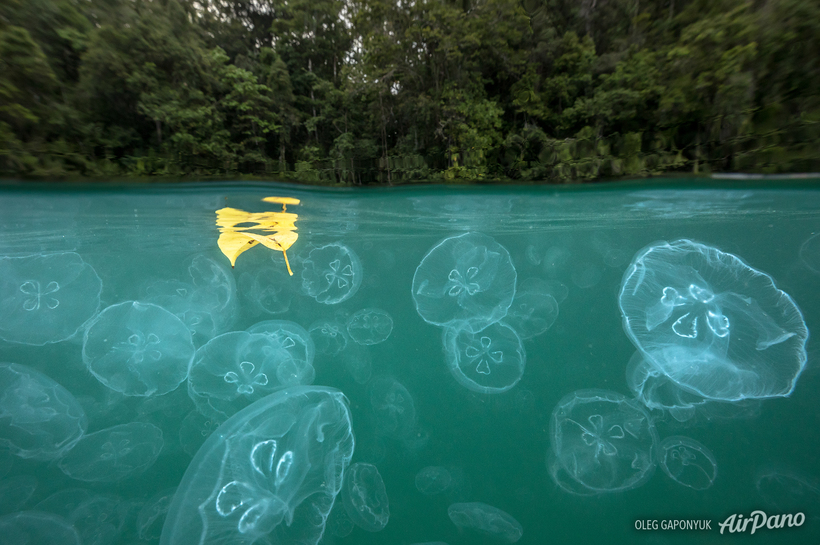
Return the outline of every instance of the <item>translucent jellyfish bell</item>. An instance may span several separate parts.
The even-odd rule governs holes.
[[[521,340],[513,329],[504,323],[495,323],[480,331],[475,333],[463,324],[446,328],[443,337],[448,366],[455,379],[462,385],[475,392],[495,394],[504,392],[514,387],[523,375],[526,363],[526,355]]]
[[[288,350],[296,345],[284,347],[280,338],[265,333],[231,332],[216,337],[197,350],[189,372],[188,389],[191,398],[203,414],[223,420],[253,402],[284,386],[311,383],[315,375],[314,369],[307,360],[307,353],[305,347],[298,359]]]
[[[378,344],[385,341],[390,335],[393,329],[393,321],[390,315],[386,311],[376,308],[366,308],[360,310],[353,314],[347,324],[347,330],[351,338],[356,342],[363,345],[371,345]]]
[[[808,333],[802,314],[790,296],[776,287],[771,277],[751,267],[734,255],[688,240],[679,240],[671,243],[662,242],[649,246],[637,254],[624,275],[619,300],[625,330],[633,342],[657,368],[682,387],[707,398],[729,401],[790,395],[806,363],[806,344]]]
[[[92,317],[99,307],[102,282],[93,268],[74,252],[40,254],[23,257],[0,257],[0,338],[7,341],[33,345],[41,345],[62,341],[72,337],[88,319]]]
[[[83,347],[83,359],[90,372],[105,385],[114,390],[129,396],[148,396],[165,394],[177,388],[185,379],[195,351],[190,331],[177,316],[158,306],[152,304],[129,301],[108,307],[99,314],[86,330]]]
[[[85,435],[58,463],[61,470],[71,478],[88,482],[115,482],[141,474],[156,461],[164,444],[162,431],[152,424],[143,422],[130,422]]]
[[[353,453],[354,442],[347,400],[341,392],[330,388],[299,386],[280,390],[252,404],[230,418],[207,440],[191,462],[170,505],[160,540],[161,545],[249,543],[296,543],[316,545],[323,535],[327,518],[342,485],[344,472]]]
[[[640,486],[648,480],[655,468],[654,453],[657,443],[657,438],[654,427],[646,411],[635,402],[615,392],[591,389],[575,391],[561,399],[552,414],[550,425],[552,444],[553,462],[559,465],[550,469],[552,476],[563,475],[562,480],[569,479],[568,484],[558,481],[559,486],[571,492],[583,495],[626,490]]]
[[[440,326],[462,323],[464,328],[476,332],[501,319],[506,315],[515,295],[517,274],[508,251],[489,236],[472,232],[445,239],[432,248],[422,260],[415,273],[412,286],[412,294],[418,313],[426,322]]]
[[[457,527],[469,529],[492,537],[506,543],[514,543],[520,540],[523,534],[523,527],[516,519],[502,510],[481,502],[473,502],[469,503],[456,503],[449,506],[448,511],[448,516]]]
[[[358,289],[362,280],[362,265],[357,255],[346,245],[339,243],[334,243],[313,249],[303,263],[302,276],[302,286],[305,293],[320,303],[329,304],[338,304],[352,297]]]
[[[12,363],[0,363],[0,448],[7,449],[19,457],[40,460],[51,460],[60,457],[77,443],[86,431],[88,420],[82,407],[70,392],[47,376],[32,368]]]
[[[374,532],[384,530],[389,520],[389,502],[382,477],[375,465],[364,463],[352,464],[345,476],[342,497],[346,511],[353,523],[367,531]]]
[[[681,436],[672,436],[664,439],[660,444],[658,451],[661,467],[668,476],[681,485],[697,490],[704,490],[712,486],[717,476],[717,462],[709,449],[694,439]]]

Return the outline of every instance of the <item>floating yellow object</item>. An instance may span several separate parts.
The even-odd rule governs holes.
[[[262,201],[273,203],[282,204],[282,212],[264,212],[254,213],[227,207],[216,211],[216,224],[220,232],[218,243],[220,249],[230,261],[233,268],[239,255],[245,251],[259,244],[273,250],[282,251],[289,274],[293,275],[286,252],[295,242],[298,238],[295,223],[298,218],[297,214],[286,212],[286,205],[300,205],[300,199],[288,197],[266,197]]]

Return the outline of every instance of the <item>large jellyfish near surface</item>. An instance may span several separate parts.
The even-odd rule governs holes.
[[[189,329],[177,316],[158,306],[152,304],[129,301],[108,307],[99,314],[89,326],[84,336],[83,359],[90,372],[105,385],[114,390],[129,396],[142,396],[161,395],[176,389],[185,379],[195,351]]]
[[[0,257],[0,339],[12,342],[34,345],[44,345],[65,340],[73,336],[88,319],[92,317],[99,307],[102,283],[95,270],[73,251],[20,257]]]
[[[302,286],[305,293],[320,303],[333,304],[341,303],[354,295],[361,284],[362,278],[362,266],[358,257],[349,247],[340,243],[334,243],[313,249],[303,263],[302,276]]]
[[[202,414],[223,420],[255,401],[271,393],[280,387],[311,383],[316,375],[308,359],[308,351],[304,344],[283,343],[288,337],[277,336],[275,330],[267,333],[231,332],[216,337],[197,350],[188,376],[188,393]],[[301,347],[302,350],[290,351]]]
[[[459,326],[446,328],[443,337],[448,366],[455,379],[465,387],[476,392],[496,394],[504,392],[515,386],[523,375],[526,362],[526,356],[521,340],[513,329],[501,321],[475,333]]]
[[[552,440],[551,474],[562,489],[581,495],[588,495],[632,489],[645,483],[653,473],[655,466],[654,451],[657,445],[657,436],[649,415],[636,401],[630,400],[618,393],[604,390],[591,389],[577,391],[563,397],[553,411],[550,423],[550,432]]]
[[[60,457],[77,443],[86,431],[88,420],[82,406],[70,392],[47,376],[32,368],[14,363],[0,363],[0,451],[7,450],[19,457],[37,460],[52,460]]]
[[[347,400],[339,390],[321,387],[299,386],[280,390],[252,404],[230,418],[211,435],[191,462],[170,505],[160,540],[161,545],[293,544],[315,545],[322,537],[328,515],[342,486],[344,474],[355,448]]]
[[[471,232],[445,239],[432,248],[422,260],[414,275],[412,286],[412,294],[418,313],[426,322],[440,326],[460,324],[462,328],[477,332],[500,320],[506,315],[515,295],[517,274],[508,251],[491,237],[480,233]]]
[[[682,387],[707,398],[727,401],[790,395],[806,363],[806,344],[808,333],[802,314],[790,296],[777,288],[770,276],[749,266],[739,258],[711,247],[685,239],[653,244],[638,253],[624,275],[619,298],[625,332],[652,364]]]

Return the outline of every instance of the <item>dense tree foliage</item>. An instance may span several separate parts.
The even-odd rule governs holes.
[[[322,183],[398,183],[415,180],[542,180],[563,182],[675,172],[742,171],[768,173],[820,170],[820,4],[811,0],[143,0],[4,0],[0,5],[0,176],[235,176],[245,174]]]

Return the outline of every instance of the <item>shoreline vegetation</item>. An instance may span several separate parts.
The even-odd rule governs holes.
[[[268,179],[324,185],[395,185],[407,183],[577,183],[602,179],[689,175],[722,178],[820,171],[820,3],[808,0],[100,0],[6,0],[0,4],[0,179]]]

